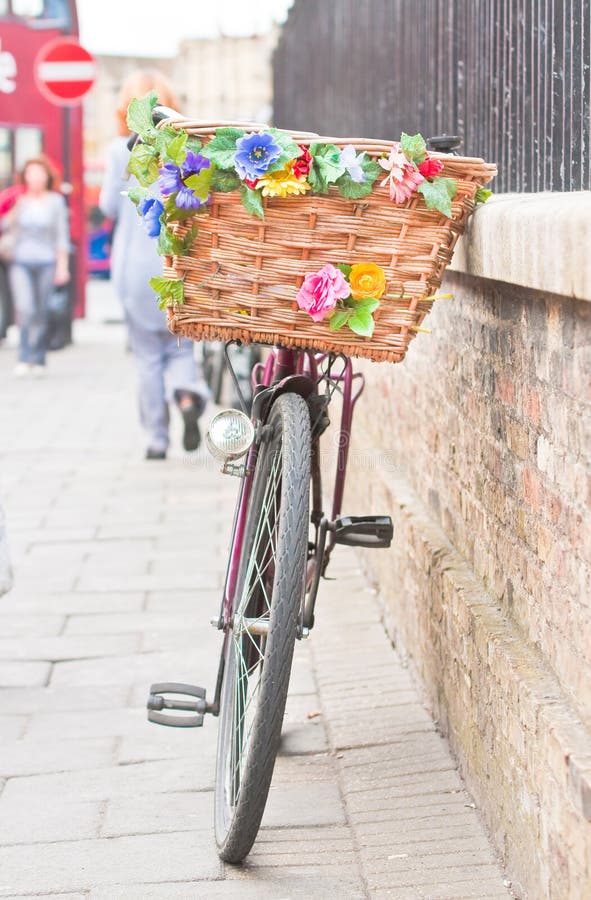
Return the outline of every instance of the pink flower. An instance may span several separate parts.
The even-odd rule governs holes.
[[[339,299],[345,299],[350,296],[351,290],[342,272],[331,264],[327,264],[319,272],[308,274],[305,278],[296,298],[299,308],[308,312],[315,322],[322,321],[327,314],[335,307]]]
[[[427,157],[418,167],[420,173],[426,178],[431,178],[437,176],[443,168],[443,162],[438,159]]]
[[[378,159],[379,164],[390,174],[381,182],[382,186],[389,183],[390,189],[390,199],[397,203],[403,203],[414,193],[419,185],[424,181],[424,177],[409,161],[398,145],[394,145],[387,159]]]

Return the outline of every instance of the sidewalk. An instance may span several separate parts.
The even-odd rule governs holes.
[[[241,869],[222,865],[216,856],[211,828],[216,722],[207,718],[203,729],[163,729],[145,722],[145,698],[151,681],[184,680],[213,688],[220,638],[208,621],[217,614],[237,481],[221,475],[203,451],[189,457],[177,449],[166,463],[143,461],[144,441],[136,421],[134,374],[120,325],[85,322],[78,325],[75,346],[52,356],[46,380],[13,379],[14,349],[0,347],[0,488],[5,500],[15,577],[14,591],[0,600],[0,898],[57,896],[64,900],[154,900],[234,898],[260,900],[387,897],[400,900],[510,897],[501,871],[447,749],[384,635],[376,605],[350,553],[339,553],[332,572],[339,580],[321,585],[316,627],[309,641],[298,643],[282,746],[263,828],[247,863]]]

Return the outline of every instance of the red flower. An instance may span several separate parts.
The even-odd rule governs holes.
[[[258,184],[258,179],[253,180],[245,178],[244,183],[251,189],[256,189]]]
[[[438,159],[427,157],[418,167],[419,172],[426,178],[431,178],[437,176],[443,168],[443,163]]]
[[[302,155],[295,159],[293,163],[293,174],[297,177],[307,176],[310,171],[312,163],[312,157],[307,147],[303,145],[299,145],[303,151]]]

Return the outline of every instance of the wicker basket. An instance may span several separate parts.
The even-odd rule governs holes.
[[[173,333],[195,339],[240,341],[338,352],[379,361],[400,362],[430,308],[456,243],[474,206],[475,191],[496,175],[496,167],[481,160],[430,153],[445,164],[441,175],[456,178],[459,187],[452,203],[452,219],[426,207],[422,196],[415,193],[403,206],[391,202],[387,186],[377,187],[363,200],[344,199],[334,187],[328,195],[312,195],[264,200],[264,220],[247,213],[237,192],[213,194],[208,214],[198,216],[199,232],[187,255],[165,259],[165,276],[184,279],[185,303],[169,309],[169,327]],[[375,329],[372,338],[356,336],[348,328],[331,333],[327,319],[317,323],[297,306],[296,297],[305,275],[330,264],[369,263],[380,265],[387,275],[387,294],[396,298],[383,300],[374,315]],[[332,143],[340,147],[351,144],[375,158],[391,151],[391,142],[346,138],[328,138],[295,132],[291,135],[301,144]],[[206,141],[214,136],[216,126],[184,120],[177,124]],[[191,225],[191,221],[174,224],[174,230],[182,236]],[[263,127],[233,123],[237,127],[253,130]]]

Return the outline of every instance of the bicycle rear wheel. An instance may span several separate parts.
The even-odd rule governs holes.
[[[254,843],[264,811],[280,739],[299,613],[305,586],[309,508],[310,454],[310,423],[307,403],[297,394],[285,394],[278,397],[273,406],[259,451],[249,503],[234,606],[233,627],[225,636],[224,678],[221,695],[215,791],[215,829],[219,855],[225,861],[235,863],[242,861]]]

